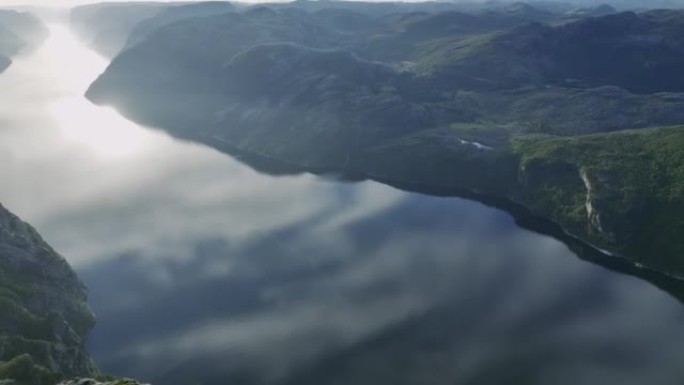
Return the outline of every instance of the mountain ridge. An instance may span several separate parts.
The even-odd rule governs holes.
[[[481,30],[463,30],[462,16],[447,11],[426,17],[446,17],[444,26],[425,34],[404,34],[427,16],[408,12],[391,16],[366,13],[345,18],[375,25],[379,35],[366,37],[343,34],[306,10],[259,7],[244,11],[178,21],[159,29],[115,58],[105,73],[88,90],[87,97],[99,104],[113,104],[129,117],[184,138],[222,148],[231,147],[288,163],[309,171],[332,170],[358,173],[376,178],[429,185],[448,185],[512,200],[528,208],[532,214],[550,219],[580,239],[638,263],[673,275],[684,276],[684,261],[680,260],[676,235],[684,230],[670,212],[679,212],[678,177],[666,170],[679,168],[681,160],[676,148],[666,147],[670,152],[661,190],[650,188],[654,181],[633,175],[626,165],[662,169],[658,144],[665,138],[678,142],[681,129],[684,85],[678,73],[684,12],[674,10],[619,13],[568,20],[565,15],[552,16],[551,20],[513,25],[495,23]],[[353,76],[345,79],[334,59],[316,66],[321,47],[349,52],[361,60],[343,65]],[[651,255],[648,242],[639,231],[639,222],[668,227],[668,232],[650,235],[662,255]],[[344,81],[365,74],[369,63],[381,62],[388,74],[355,83]],[[569,159],[554,143],[571,143],[595,149],[588,153],[578,147]],[[647,190],[656,199],[645,208],[629,210]],[[650,129],[639,133],[640,144],[630,129]],[[622,152],[626,147],[642,157]],[[645,67],[642,58],[647,56],[652,59]],[[615,54],[621,61],[608,60]]]

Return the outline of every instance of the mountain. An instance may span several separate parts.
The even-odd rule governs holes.
[[[590,244],[653,269],[681,277],[684,273],[679,215],[684,210],[681,138],[684,119],[684,80],[682,73],[684,12],[670,9],[572,18],[522,3],[475,12],[422,10],[395,3],[384,5],[297,2],[275,6],[256,6],[203,17],[186,18],[145,33],[136,44],[121,52],[86,94],[94,103],[115,105],[127,116],[186,139],[202,142],[245,159],[280,162],[303,171],[351,173],[402,186],[447,188],[501,199],[562,226],[565,231]]]
[[[20,384],[53,384],[65,376],[90,376],[98,374],[84,347],[85,338],[96,321],[86,304],[86,289],[80,282],[65,260],[47,244],[33,228],[0,206],[0,309],[0,379],[14,379]]]
[[[47,36],[47,30],[43,24],[34,16],[28,13],[19,12],[7,10],[0,10],[0,72],[6,69],[12,63],[11,58],[23,50],[32,48],[41,43]]]
[[[601,5],[583,8],[577,8],[567,12],[567,16],[572,18],[583,17],[598,17],[618,13],[617,9],[612,6],[608,4],[601,4]]]
[[[75,7],[70,14],[70,25],[85,42],[106,57],[111,57],[117,54],[125,45],[129,34],[140,22],[161,12],[168,4],[157,2],[137,2],[135,3],[99,3]]]
[[[135,44],[149,33],[167,24],[187,18],[206,16],[232,11],[236,7],[229,2],[217,1],[210,1],[197,4],[182,2],[157,2],[99,3],[77,6],[70,12],[70,25],[86,42],[90,46],[106,57],[112,57],[128,46]]]
[[[34,46],[42,42],[47,37],[48,33],[47,29],[40,20],[30,13],[24,12],[20,12],[9,10],[0,10],[0,25],[8,29],[21,38],[28,45]]]
[[[517,28],[505,34],[492,37],[474,50],[468,47],[455,52],[438,68],[440,80],[451,72],[455,82],[460,77],[481,79],[481,83],[493,88],[514,88],[523,86],[552,84],[573,86],[578,85],[584,88],[608,85],[621,87],[635,93],[678,92],[684,90],[684,78],[678,69],[683,63],[684,44],[680,44],[684,35],[684,21],[682,12],[666,11],[651,11],[643,13],[626,12],[597,18],[592,17],[559,26],[531,24]]]
[[[183,19],[214,15],[234,11],[236,7],[229,2],[214,1],[210,2],[203,2],[199,4],[170,6],[163,8],[154,16],[137,23],[130,33],[131,39],[126,40],[126,46],[131,46],[142,40],[155,30],[164,26]]]

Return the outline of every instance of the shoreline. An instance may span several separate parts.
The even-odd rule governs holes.
[[[369,173],[356,169],[341,169],[305,166],[253,151],[241,149],[224,140],[216,138],[202,138],[196,139],[179,137],[183,140],[205,143],[245,164],[259,172],[264,172],[274,175],[290,175],[306,173],[322,176],[333,175],[340,181],[360,181],[369,180],[408,192],[441,197],[454,197],[477,202],[509,214],[517,225],[526,230],[556,239],[566,245],[578,258],[618,272],[646,280],[651,283],[684,301],[684,276],[664,272],[633,261],[624,256],[597,246],[569,232],[552,220],[534,214],[522,204],[511,199],[482,193],[461,187],[449,185],[427,184],[398,180]],[[274,169],[265,169],[270,165]]]
[[[319,166],[303,165],[253,150],[240,148],[226,140],[213,136],[203,135],[194,136],[180,133],[183,129],[163,128],[144,115],[139,115],[124,108],[116,108],[124,117],[149,129],[158,130],[180,140],[203,144],[235,159],[258,172],[274,176],[308,174],[332,177],[341,181],[357,181],[370,180],[404,191],[434,196],[456,197],[477,202],[502,211],[512,216],[514,223],[524,229],[556,239],[566,245],[578,258],[624,274],[630,275],[649,282],[675,296],[679,301],[684,302],[684,276],[666,272],[636,262],[624,256],[597,246],[567,231],[559,224],[550,219],[534,214],[524,205],[510,198],[478,192],[472,189],[451,185],[429,184],[399,180],[370,173],[348,164],[341,166]],[[114,103],[95,100],[86,94],[86,98],[96,105],[116,105]]]

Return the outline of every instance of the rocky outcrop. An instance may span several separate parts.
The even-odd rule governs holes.
[[[46,384],[63,376],[91,376],[98,373],[84,347],[86,337],[96,321],[86,304],[86,289],[78,279],[64,258],[48,245],[34,229],[0,205],[0,379],[13,379],[22,384]]]
[[[149,385],[147,384],[143,384],[137,381],[130,379],[123,379],[108,381],[101,382],[94,379],[88,378],[78,378],[72,380],[60,382],[58,385]]]

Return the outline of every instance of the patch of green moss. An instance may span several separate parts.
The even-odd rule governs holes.
[[[7,362],[0,362],[0,379],[8,379],[16,381],[20,385],[53,385],[63,379],[62,375],[55,373],[47,368],[38,364],[29,354],[22,354]]]

